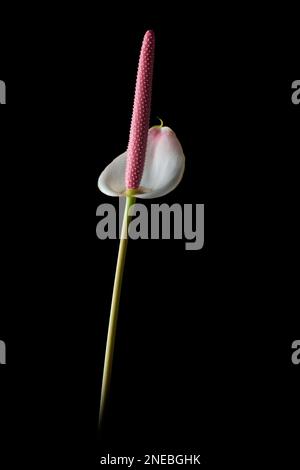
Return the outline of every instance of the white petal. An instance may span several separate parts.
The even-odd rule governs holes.
[[[183,177],[185,166],[185,159],[181,145],[178,140],[175,133],[169,127],[154,127],[149,130],[145,165],[140,187],[136,196],[139,198],[156,198],[167,194],[177,187]],[[105,194],[111,196],[124,196],[126,191],[125,182],[125,176],[127,152],[125,152],[110,163],[99,177],[98,184],[99,189]]]
[[[125,185],[125,176],[126,162],[127,152],[125,152],[111,162],[105,169],[101,174],[98,181],[98,186],[101,192],[107,195],[112,196],[119,196],[123,195],[126,190]]]
[[[183,176],[185,167],[185,157],[180,143],[177,138],[175,133],[168,127],[161,128],[155,127],[149,130],[145,166],[141,184],[143,193],[136,196],[140,198],[156,198],[167,194],[176,188]]]

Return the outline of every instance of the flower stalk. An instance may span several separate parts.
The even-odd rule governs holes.
[[[128,242],[128,229],[131,217],[130,214],[130,209],[135,203],[136,198],[133,196],[126,196],[126,205],[124,215],[118,256],[113,291],[107,339],[102,385],[101,394],[99,420],[99,427],[101,427],[106,408],[110,387],[112,371],[116,334],[119,308],[122,286],[125,264]]]

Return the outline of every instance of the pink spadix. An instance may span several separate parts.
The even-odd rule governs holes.
[[[155,36],[153,31],[147,31],[144,37],[141,49],[139,61],[136,85],[133,111],[127,155],[125,179],[126,189],[138,189],[143,175],[147,143],[151,106],[152,83],[155,45]]]

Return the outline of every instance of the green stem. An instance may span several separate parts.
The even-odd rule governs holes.
[[[136,198],[129,195],[126,199],[126,204],[123,221],[118,257],[115,276],[111,307],[108,333],[107,338],[105,358],[103,373],[99,419],[99,429],[102,424],[103,419],[107,404],[109,394],[112,370],[117,324],[119,307],[122,285],[125,263],[128,241],[128,228],[130,220],[129,208],[134,205]]]

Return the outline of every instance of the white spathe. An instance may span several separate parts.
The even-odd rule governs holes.
[[[180,143],[177,138],[175,133],[168,127],[152,127],[148,133],[147,149],[144,170],[140,186],[136,195],[139,198],[156,198],[167,194],[176,188],[183,176],[185,167],[185,157]],[[125,182],[125,176],[127,152],[125,152],[111,162],[101,174],[98,183],[99,189],[105,194],[111,196],[125,196],[126,191]]]

